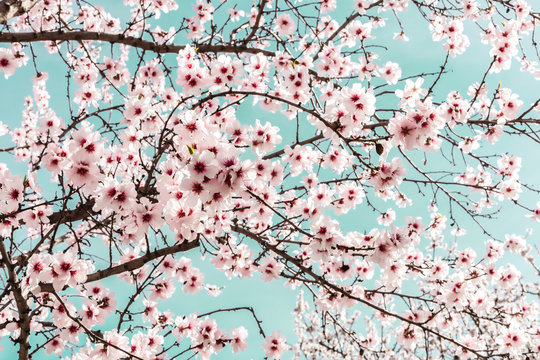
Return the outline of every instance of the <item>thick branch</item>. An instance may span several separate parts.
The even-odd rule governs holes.
[[[13,295],[16,303],[19,319],[18,323],[20,327],[20,332],[18,340],[19,344],[19,360],[25,360],[29,359],[29,350],[30,346],[29,342],[30,330],[30,310],[25,298],[23,297],[19,282],[15,273],[13,265],[4,245],[3,239],[0,239],[0,251],[3,262],[7,267],[9,276],[8,281],[11,286]]]
[[[245,40],[244,43],[245,44],[249,43],[256,33],[259,27],[261,18],[264,10],[265,4],[268,2],[265,0],[261,0],[257,9],[258,13],[253,27],[252,30]]]
[[[76,208],[72,210],[63,210],[55,212],[49,216],[49,222],[52,224],[59,222],[64,223],[73,222],[87,218],[87,217],[95,212],[92,209],[95,203],[94,199],[89,201],[85,203],[80,205]]]
[[[106,269],[95,272],[87,277],[86,283],[97,281],[111,276],[135,270],[143,266],[147,263],[158,258],[168,255],[191,250],[199,246],[199,240],[189,242],[185,242],[150,252],[138,258]],[[54,290],[52,284],[41,284],[41,291],[46,292],[53,292]]]
[[[186,45],[173,45],[159,44],[154,42],[120,34],[113,34],[100,32],[82,31],[59,32],[55,31],[47,32],[31,32],[9,33],[0,33],[0,43],[29,42],[52,41],[90,41],[94,40],[107,42],[113,44],[118,43],[158,53],[177,53],[186,47]],[[267,56],[274,56],[274,52],[258,48],[252,48],[245,46],[237,45],[195,45],[198,53],[253,53],[261,53]]]

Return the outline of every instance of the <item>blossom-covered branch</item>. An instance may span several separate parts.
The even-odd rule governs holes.
[[[22,113],[5,106],[5,124],[0,121],[0,337],[16,345],[21,360],[45,353],[68,359],[208,359],[224,350],[254,358],[280,359],[288,351],[294,359],[343,359],[438,358],[451,354],[460,359],[534,358],[540,351],[540,318],[535,300],[539,295],[537,250],[531,240],[535,225],[540,221],[539,190],[528,170],[540,140],[540,98],[524,85],[513,86],[510,80],[497,81],[496,75],[521,69],[532,90],[540,78],[540,55],[537,50],[538,8],[524,0],[355,0],[348,3],[333,0],[299,1],[192,1],[191,9],[174,0],[126,0],[122,3],[63,0],[0,2],[0,70],[8,90],[28,80],[32,92],[5,91],[6,102],[22,105]],[[260,307],[247,290],[259,292],[256,282],[280,282],[299,299],[286,310]],[[232,279],[247,286],[245,293],[222,300]],[[196,294],[196,309],[188,311],[182,300]],[[469,58],[466,62],[475,72],[461,69],[457,57]],[[273,328],[281,310],[286,313],[281,328]],[[423,30],[433,43],[418,40]],[[248,315],[246,323],[233,314]]]

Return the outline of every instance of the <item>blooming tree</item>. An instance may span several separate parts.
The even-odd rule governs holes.
[[[53,0],[0,0],[0,71],[7,79],[20,71],[32,72],[33,92],[26,99],[19,125],[1,124],[0,205],[0,335],[16,344],[19,360],[44,352],[69,359],[207,359],[227,348],[240,354],[251,341],[262,345],[267,358],[291,357],[301,359],[536,358],[540,351],[540,331],[537,251],[525,234],[500,234],[484,224],[509,206],[533,223],[540,220],[540,203],[536,203],[537,190],[519,177],[522,158],[497,146],[517,135],[524,144],[539,144],[540,99],[527,104],[513,89],[488,82],[489,75],[518,67],[540,81],[536,37],[540,13],[524,0],[357,0],[345,2],[334,0],[219,1],[125,0],[117,18],[113,14],[122,4],[105,1]],[[202,290],[218,296],[220,288],[205,282],[205,273],[191,261],[201,256],[230,279],[256,277],[268,282],[282,279],[299,296],[293,314],[297,339],[286,338],[278,329],[265,329],[253,307],[220,308],[208,313],[174,313],[162,305],[170,297],[189,296]],[[420,13],[424,27],[447,56],[429,72],[411,74],[383,48],[408,39],[407,20],[410,12]],[[440,91],[454,57],[466,57],[473,35],[490,48],[484,74],[452,74],[468,80],[466,93]],[[213,314],[249,312],[260,333],[248,334],[246,327],[220,328]],[[65,74],[39,71],[46,55],[64,64]],[[483,233],[480,248],[468,242],[463,220]],[[50,106],[50,89],[65,89],[66,108]],[[122,297],[108,285],[112,279],[132,290]],[[22,161],[27,173],[17,174],[9,165]],[[400,29],[391,40],[387,36],[390,25]],[[412,200],[425,205],[426,211],[413,210]],[[255,119],[266,111],[275,122]],[[279,117],[291,120],[286,127],[277,126]],[[373,222],[352,220],[372,216]]]

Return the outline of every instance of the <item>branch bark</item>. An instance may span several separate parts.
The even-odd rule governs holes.
[[[68,32],[58,31],[46,31],[43,32],[0,33],[0,43],[12,43],[17,42],[24,43],[29,42],[52,41],[103,41],[113,44],[118,43],[158,53],[177,53],[186,47],[186,45],[174,45],[159,44],[154,42],[120,34],[115,34],[99,32],[83,31],[72,31]],[[261,53],[267,56],[274,56],[274,52],[268,50],[257,48],[253,48],[242,45],[196,45],[198,53],[250,53],[252,54]]]
[[[92,209],[95,203],[94,199],[80,205],[76,208],[72,210],[68,210],[58,211],[54,213],[49,216],[49,223],[53,224],[61,221],[61,223],[73,222],[87,218],[90,215],[94,214],[94,211]]]
[[[25,360],[29,359],[29,352],[30,346],[29,342],[30,330],[30,310],[21,290],[20,284],[15,273],[13,264],[10,257],[7,252],[2,238],[0,241],[0,252],[2,259],[8,270],[8,281],[11,287],[13,295],[16,305],[19,319],[18,323],[20,327],[20,332],[18,340],[19,346],[19,360]]]
[[[138,258],[106,269],[97,271],[89,275],[85,283],[93,282],[115,275],[135,270],[143,266],[147,263],[158,258],[168,255],[175,254],[175,253],[188,251],[199,246],[199,240],[189,242],[185,242],[150,252]],[[42,292],[53,292],[54,290],[52,284],[47,283],[45,284],[40,284],[40,288]]]
[[[261,0],[257,9],[258,13],[256,18],[255,23],[250,33],[244,41],[244,45],[250,42],[256,33],[259,27],[261,18],[264,10],[264,8],[267,2],[267,0]]]

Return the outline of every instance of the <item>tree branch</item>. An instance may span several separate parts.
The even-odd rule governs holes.
[[[257,16],[255,20],[255,23],[250,33],[246,38],[244,41],[244,45],[245,44],[249,43],[256,33],[259,27],[261,18],[264,10],[264,7],[267,2],[267,0],[261,0],[258,7],[257,12],[258,10]]]
[[[299,260],[283,250],[279,249],[276,245],[272,245],[261,236],[241,227],[235,225],[230,228],[236,232],[241,234],[254,240],[262,246],[268,249],[285,260],[292,263],[304,273],[312,277],[314,280],[327,289],[332,290],[346,297],[353,299],[384,314],[395,318],[409,324],[417,326],[423,330],[462,348],[474,354],[481,359],[487,359],[488,357],[481,354],[481,350],[475,350],[466,345],[459,342],[450,337],[446,336],[431,328],[426,326],[422,323],[418,323],[370,302],[367,300],[353,295],[341,287],[330,282],[322,276],[318,275],[310,268],[305,267]]]
[[[11,286],[12,292],[16,303],[19,320],[18,322],[20,329],[20,333],[18,339],[19,345],[19,360],[25,360],[29,359],[29,352],[30,346],[29,342],[30,330],[30,310],[21,290],[19,282],[15,273],[13,265],[4,245],[3,238],[0,241],[0,251],[2,259],[8,270],[8,281]]]
[[[185,48],[187,45],[173,45],[159,44],[154,42],[120,34],[86,31],[72,31],[68,32],[58,31],[45,31],[38,32],[0,33],[0,43],[11,43],[18,42],[22,43],[29,42],[54,41],[103,41],[113,44],[118,43],[158,53],[177,53]],[[252,48],[241,45],[193,45],[197,47],[197,52],[202,53],[250,53],[252,54],[261,53],[267,56],[274,56],[274,52],[268,50],[257,48]]]
[[[130,261],[106,269],[97,271],[89,275],[85,283],[97,281],[111,276],[135,270],[143,266],[147,263],[158,258],[168,255],[191,250],[199,246],[199,241],[197,240],[190,242],[185,242],[164,248],[147,253],[145,255]],[[47,283],[45,284],[40,284],[40,288],[42,292],[53,292],[54,290],[52,284]]]

